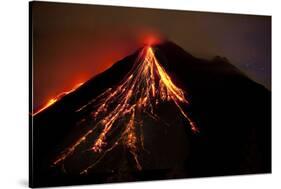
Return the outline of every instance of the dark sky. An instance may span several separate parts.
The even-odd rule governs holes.
[[[103,6],[71,4],[35,2],[32,6],[33,31],[34,105],[36,109],[61,92],[69,90],[77,84],[86,80],[108,68],[115,62],[131,53],[149,40],[169,39],[177,44],[196,57],[210,59],[214,56],[218,55],[226,57],[252,79],[271,89],[271,16],[257,16],[180,11]]]

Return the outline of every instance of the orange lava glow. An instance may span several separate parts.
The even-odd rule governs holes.
[[[34,116],[43,111],[54,104],[55,103],[59,100],[64,96],[70,93],[71,93],[81,86],[84,83],[82,82],[78,84],[70,90],[69,91],[65,91],[61,93],[55,97],[50,99],[44,106],[35,112],[33,113],[33,117]]]
[[[187,122],[193,132],[199,131],[196,125],[182,107],[188,105],[188,101],[185,97],[185,92],[174,84],[171,78],[165,70],[159,63],[154,53],[154,50],[150,45],[142,49],[132,69],[125,77],[120,84],[113,88],[110,88],[84,106],[78,109],[77,112],[83,111],[87,112],[91,111],[92,118],[96,123],[89,131],[82,136],[71,146],[64,151],[52,164],[57,165],[61,163],[76,151],[78,146],[87,140],[93,133],[97,134],[95,130],[100,131],[90,148],[99,158],[87,167],[82,169],[80,173],[84,174],[94,167],[97,163],[101,161],[104,156],[118,145],[123,145],[131,154],[137,169],[141,171],[142,167],[138,157],[140,152],[144,149],[144,138],[142,129],[143,123],[142,116],[146,115],[156,121],[160,121],[156,111],[157,105],[162,102],[169,102],[173,104],[178,108],[179,112]],[[118,137],[110,138],[115,133]],[[115,130],[119,130],[118,135]]]
[[[147,46],[152,46],[158,44],[162,42],[164,38],[161,34],[154,32],[143,31],[141,35],[139,37],[139,43],[142,44],[146,45]]]

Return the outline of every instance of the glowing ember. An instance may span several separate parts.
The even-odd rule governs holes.
[[[80,144],[85,141],[90,137],[96,136],[90,150],[91,150],[99,157],[92,164],[81,171],[81,174],[86,173],[98,163],[99,163],[104,156],[118,145],[123,145],[131,154],[138,170],[142,169],[138,156],[141,151],[144,147],[143,142],[144,138],[142,132],[142,115],[146,115],[156,120],[160,120],[156,113],[155,108],[160,102],[170,102],[175,104],[182,116],[186,119],[188,124],[193,132],[197,132],[198,130],[196,125],[182,108],[182,105],[187,105],[188,103],[184,95],[184,91],[175,85],[163,67],[159,63],[155,56],[152,48],[148,46],[141,51],[132,69],[119,85],[113,88],[110,88],[84,106],[77,110],[77,112],[85,111],[86,112],[91,112],[91,119],[95,121],[96,124],[86,133],[71,146],[64,151],[53,163],[57,165],[61,163],[75,152]]]
[[[67,91],[61,93],[55,97],[51,99],[41,108],[35,112],[33,113],[33,117],[34,116],[43,111],[52,105],[59,100],[64,96],[68,94],[73,92],[74,91],[84,83],[80,83],[78,84],[73,88],[71,90]]]

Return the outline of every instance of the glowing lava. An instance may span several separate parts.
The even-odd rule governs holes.
[[[80,83],[75,86],[75,87],[68,91],[65,91],[61,93],[55,97],[50,99],[44,106],[35,112],[33,113],[33,117],[34,116],[43,111],[55,103],[59,100],[64,96],[70,93],[71,93],[81,86],[84,83]]]
[[[145,115],[157,121],[161,121],[156,112],[157,105],[162,102],[169,102],[175,105],[193,132],[198,132],[197,126],[183,109],[182,106],[186,106],[188,103],[183,90],[176,86],[165,70],[159,63],[154,54],[152,47],[149,46],[142,49],[138,56],[132,69],[116,87],[108,89],[97,97],[84,106],[78,109],[77,112],[91,112],[91,118],[95,123],[89,131],[82,136],[71,146],[64,151],[53,163],[55,165],[62,164],[70,156],[77,151],[78,146],[87,141],[91,137],[95,136],[92,144],[90,150],[98,156],[88,167],[82,169],[81,174],[86,173],[98,163],[101,161],[104,156],[118,145],[122,145],[131,153],[136,165],[136,169],[141,170],[142,166],[138,158],[139,153],[144,149],[144,138],[142,130],[143,123],[142,118]]]

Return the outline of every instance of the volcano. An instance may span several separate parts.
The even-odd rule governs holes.
[[[248,174],[271,172],[271,92],[264,87],[250,79],[226,59],[218,56],[210,60],[205,60],[194,57],[172,42],[168,41],[160,44],[140,48],[134,53],[115,63],[112,67],[70,91],[54,99],[46,106],[32,116],[32,123],[31,156],[33,161],[31,165],[30,179],[33,187],[61,185],[148,180]]]

